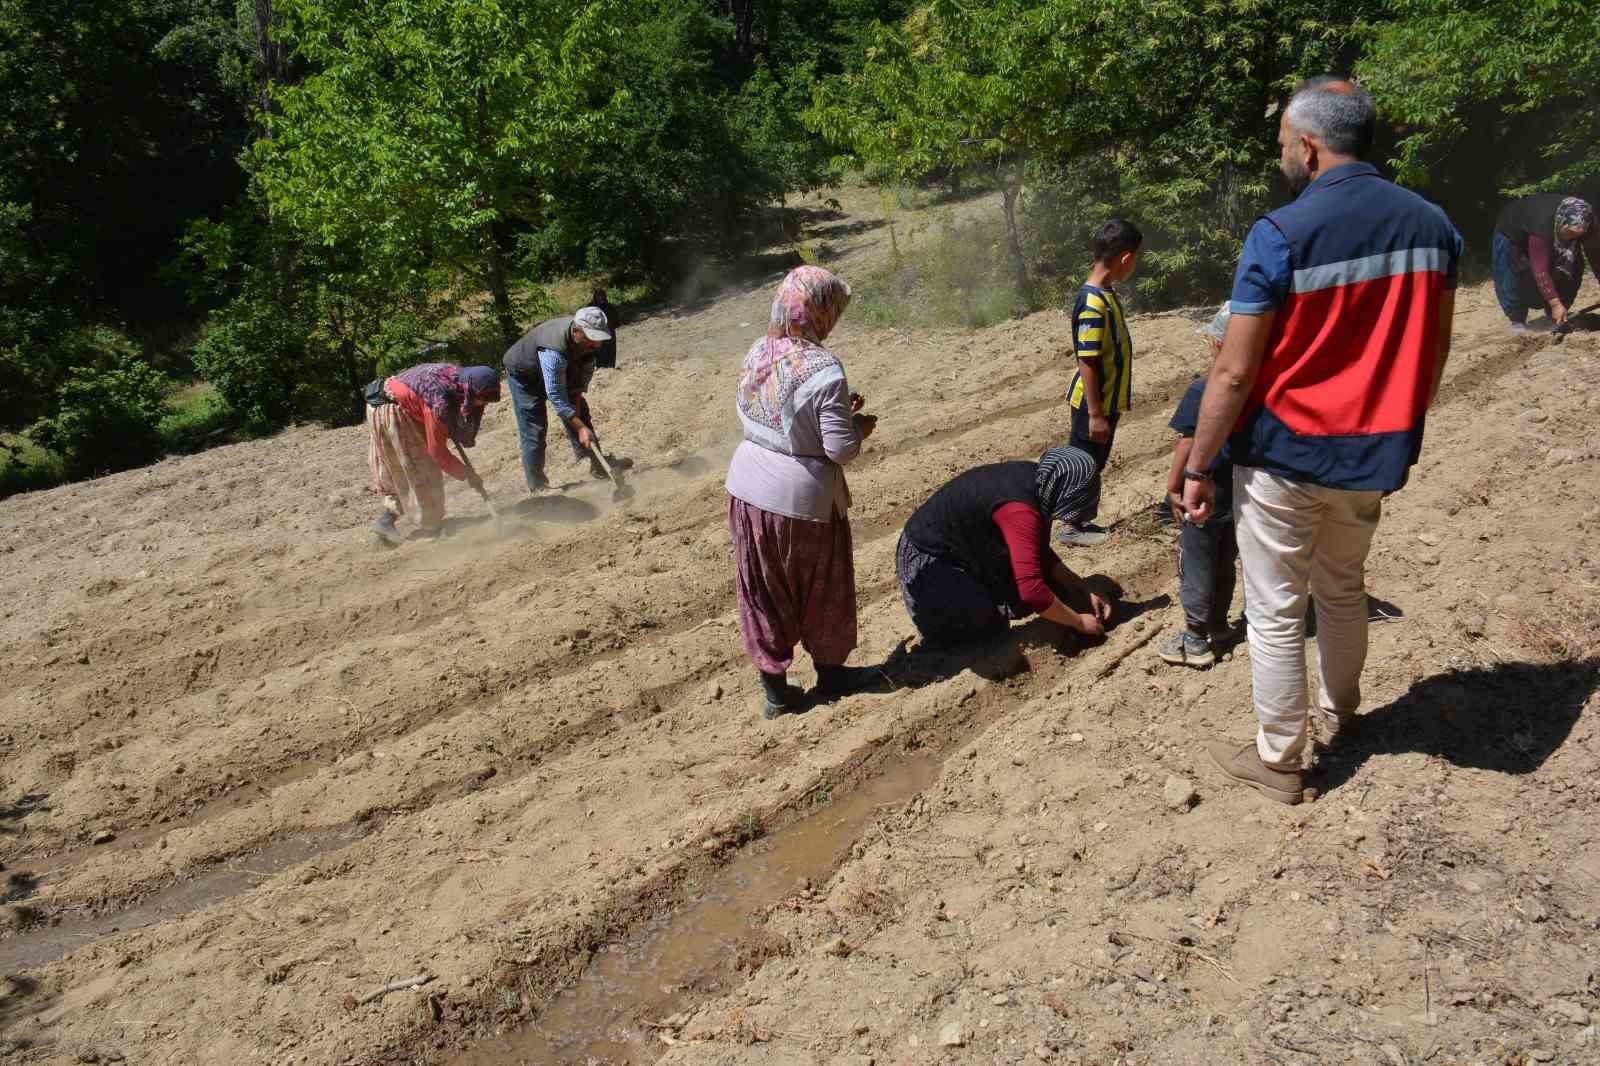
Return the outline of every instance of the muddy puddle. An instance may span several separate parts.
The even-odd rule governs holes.
[[[741,946],[767,908],[830,874],[879,807],[909,799],[935,781],[940,763],[936,758],[899,761],[850,792],[749,846],[745,852],[709,875],[692,901],[676,912],[648,922],[626,940],[599,949],[579,984],[558,994],[528,1026],[483,1042],[453,1061],[453,1066],[553,1066],[557,1064],[630,1063],[650,1061],[665,1049],[650,1025],[697,1003],[735,973]]]
[[[131,906],[99,915],[63,913],[58,923],[28,929],[0,942],[0,974],[14,974],[51,963],[110,933],[134,930],[186,915],[259,886],[288,868],[359,839],[369,831],[365,825],[287,836],[261,849],[233,858],[149,895]]]

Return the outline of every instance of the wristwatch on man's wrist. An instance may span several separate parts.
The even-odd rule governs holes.
[[[1186,481],[1209,482],[1213,481],[1212,475],[1208,472],[1191,469],[1184,469],[1184,478]]]

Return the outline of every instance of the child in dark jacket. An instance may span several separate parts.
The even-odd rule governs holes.
[[[1202,526],[1187,521],[1182,512],[1183,476],[1195,432],[1207,377],[1202,376],[1190,385],[1168,425],[1180,434],[1174,449],[1167,487],[1175,521],[1179,524],[1178,571],[1185,628],[1159,645],[1159,656],[1168,663],[1203,668],[1215,663],[1219,644],[1232,632],[1227,620],[1236,583],[1237,544],[1231,507],[1233,469],[1225,448],[1211,469],[1217,491],[1214,516]],[[1219,351],[1229,315],[1226,304],[1200,332],[1210,340],[1213,359]]]

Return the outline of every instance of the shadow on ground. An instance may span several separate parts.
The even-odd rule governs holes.
[[[16,835],[20,830],[20,823],[30,815],[41,810],[47,811],[51,809],[48,793],[39,792],[24,792],[15,802],[0,803],[0,835]]]
[[[46,995],[37,980],[18,974],[0,975],[0,1058],[32,1049],[35,1045],[31,1039],[7,1037],[13,1026],[46,1010],[59,999],[59,995]]]
[[[1030,670],[1026,652],[1031,649],[1049,649],[1061,656],[1074,657],[1086,649],[1104,644],[1106,638],[1087,638],[1059,624],[1035,616],[998,634],[955,645],[934,645],[919,641],[914,647],[910,638],[903,640],[883,662],[875,667],[895,689],[918,688],[952,678],[967,670],[994,683]],[[1093,575],[1084,579],[1094,592],[1114,603],[1109,633],[1144,614],[1171,606],[1171,598],[1167,593],[1142,601],[1121,600],[1121,587],[1107,575]],[[1075,610],[1088,611],[1088,600],[1073,590],[1057,590],[1058,595]]]
[[[1566,740],[1600,682],[1600,658],[1552,663],[1511,662],[1474,670],[1448,672],[1424,679],[1395,701],[1360,717],[1355,735],[1319,760],[1324,793],[1348,782],[1371,757],[1419,752],[1441,758],[1456,766],[1515,775],[1529,774],[1543,764]]]

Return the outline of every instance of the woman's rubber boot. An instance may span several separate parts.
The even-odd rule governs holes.
[[[829,702],[868,690],[878,683],[879,675],[877,671],[868,668],[843,665],[829,665],[817,664],[818,682],[815,694],[824,702]]]
[[[379,539],[381,543],[392,547],[401,544],[405,539],[396,526],[397,517],[393,512],[386,510],[373,522],[370,528]]]
[[[760,675],[764,699],[763,717],[768,720],[775,719],[784,715],[798,712],[803,694],[798,688],[787,683],[785,671],[773,674],[762,671]]]

